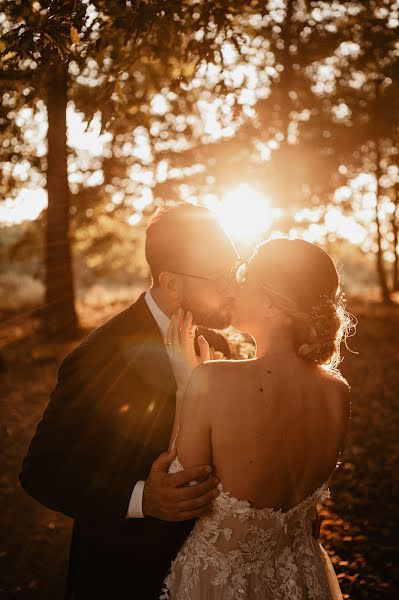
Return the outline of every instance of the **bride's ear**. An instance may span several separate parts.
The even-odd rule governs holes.
[[[288,326],[291,324],[291,318],[284,313],[272,300],[268,299],[264,304],[264,318],[268,320],[272,320],[276,321],[277,319],[285,325]]]
[[[268,319],[276,316],[276,311],[277,309],[275,305],[269,297],[266,297],[263,303],[263,305],[264,317]]]

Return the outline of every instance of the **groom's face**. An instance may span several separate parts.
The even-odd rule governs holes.
[[[222,329],[230,325],[234,311],[234,304],[235,282],[234,271],[238,258],[235,250],[230,241],[226,239],[207,239],[193,241],[182,262],[182,272],[187,274],[181,276],[180,299],[181,307],[192,312],[195,324],[216,329]]]

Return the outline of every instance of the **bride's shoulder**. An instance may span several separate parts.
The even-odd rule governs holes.
[[[344,377],[338,372],[332,372],[321,370],[321,375],[326,393],[326,397],[327,395],[335,406],[340,406],[346,419],[350,412],[350,386]]]
[[[185,403],[187,410],[194,406],[203,414],[207,414],[209,418],[213,419],[216,414],[223,414],[227,404],[231,403],[231,398],[241,394],[242,387],[245,381],[251,381],[251,375],[245,376],[244,373],[253,367],[245,361],[236,361],[215,360],[205,362],[196,368],[192,375],[186,388]]]
[[[333,389],[338,393],[346,395],[350,392],[350,388],[349,384],[339,371],[331,371],[320,369],[319,373],[325,385]]]
[[[243,373],[243,371],[253,368],[252,366],[253,360],[230,360],[223,359],[219,360],[212,360],[206,361],[196,367],[191,376],[191,380],[196,380],[205,383],[215,379],[217,380],[222,377],[232,377]]]
[[[226,386],[233,387],[247,378],[251,378],[254,370],[254,360],[213,360],[205,362],[196,369],[193,375],[197,382],[197,386],[204,388],[209,392],[213,390],[217,390]]]
[[[255,363],[255,359],[250,359],[246,360],[212,360],[204,362],[199,368],[206,369],[210,376],[217,376],[215,377],[226,375],[232,377],[236,375],[242,375],[243,372],[254,369]]]

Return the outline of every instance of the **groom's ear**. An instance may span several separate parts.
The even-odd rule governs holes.
[[[159,284],[160,289],[161,287],[162,292],[166,294],[171,300],[176,301],[180,300],[180,288],[178,278],[174,273],[166,271],[160,273],[158,278]]]

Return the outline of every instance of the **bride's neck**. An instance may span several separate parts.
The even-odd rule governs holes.
[[[263,329],[255,336],[256,348],[256,356],[259,358],[269,354],[290,355],[295,353],[295,349],[291,334],[284,329],[271,327],[267,329]]]

